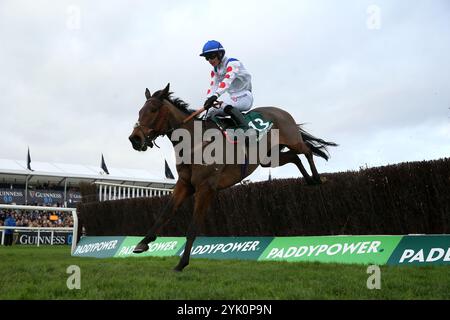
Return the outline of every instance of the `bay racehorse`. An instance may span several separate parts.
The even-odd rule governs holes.
[[[189,263],[190,253],[196,236],[203,227],[208,210],[218,191],[229,187],[241,181],[255,170],[261,163],[248,164],[244,171],[242,163],[209,164],[189,162],[191,163],[177,163],[178,178],[169,202],[147,234],[134,249],[134,253],[142,253],[149,249],[148,244],[156,239],[159,231],[170,219],[186,199],[194,194],[194,201],[193,218],[187,232],[187,240],[184,252],[174,271],[182,271]],[[139,112],[139,117],[129,138],[134,149],[138,151],[145,151],[149,147],[153,147],[155,139],[160,136],[167,136],[171,139],[176,129],[183,129],[193,134],[195,125],[201,123],[207,128],[217,128],[217,124],[210,120],[203,120],[195,116],[204,110],[195,111],[188,109],[188,105],[178,98],[173,98],[168,85],[164,89],[156,92],[152,95],[147,88],[145,92],[146,101]],[[327,160],[326,146],[337,146],[335,143],[316,138],[301,128],[287,111],[274,107],[253,108],[252,111],[257,112],[273,124],[270,130],[278,129],[278,166],[290,163],[297,165],[307,184],[320,184],[321,180],[313,159],[313,155],[319,156]],[[306,171],[299,157],[302,153],[305,156],[311,169],[312,177]],[[272,166],[272,164],[265,164],[262,166]],[[175,147],[176,142],[172,141]]]

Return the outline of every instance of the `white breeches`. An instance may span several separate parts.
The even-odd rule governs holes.
[[[249,91],[241,91],[243,92],[234,93],[230,95],[229,94],[225,94],[218,98],[217,102],[222,102],[221,106],[218,108],[213,107],[209,109],[207,116],[209,118],[215,115],[224,116],[226,115],[224,111],[224,106],[230,105],[236,108],[240,111],[245,111],[249,110],[252,106],[253,102],[253,94]]]

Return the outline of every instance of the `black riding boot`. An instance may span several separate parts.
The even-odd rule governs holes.
[[[241,112],[237,109],[229,105],[224,108],[224,112],[232,117],[232,118],[236,123],[237,125],[245,130],[249,129],[249,128]]]

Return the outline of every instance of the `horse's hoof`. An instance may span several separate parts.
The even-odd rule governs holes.
[[[187,265],[178,265],[172,270],[175,272],[182,272]]]
[[[142,253],[148,250],[149,248],[148,244],[144,243],[140,243],[134,248],[133,253],[137,253],[136,254]]]

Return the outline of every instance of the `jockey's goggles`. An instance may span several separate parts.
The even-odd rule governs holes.
[[[210,54],[205,54],[204,56],[206,60],[210,60],[214,59],[218,57],[218,53],[208,53]]]

